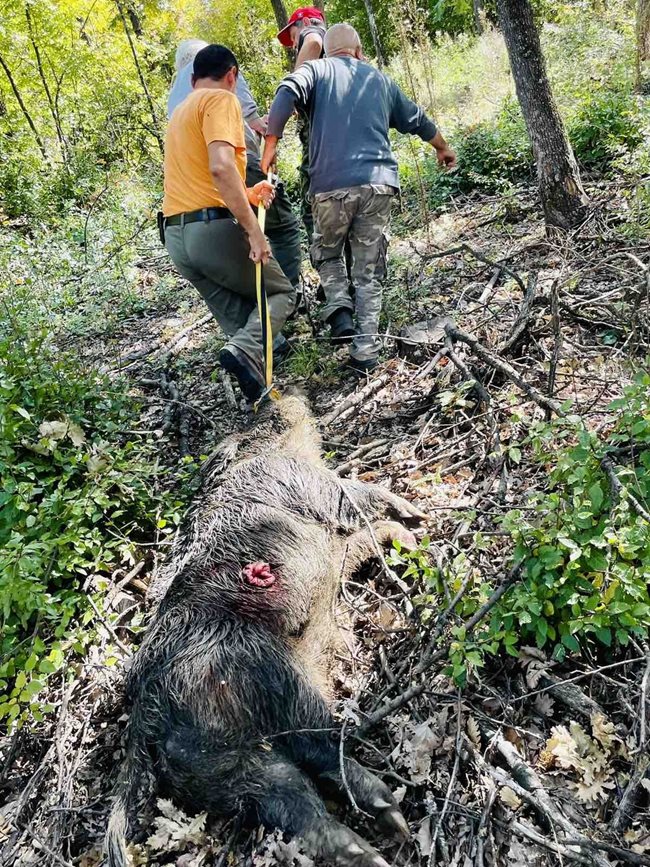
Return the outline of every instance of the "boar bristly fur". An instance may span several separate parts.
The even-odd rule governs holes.
[[[225,816],[241,813],[251,820],[301,838],[309,853],[333,864],[382,867],[387,862],[365,841],[328,814],[316,787],[327,783],[352,794],[357,805],[394,833],[407,834],[409,830],[388,787],[354,760],[345,758],[342,779],[336,726],[326,698],[332,657],[341,640],[333,612],[340,581],[375,554],[375,546],[395,538],[410,546],[414,537],[401,525],[383,519],[389,513],[407,519],[422,517],[410,504],[380,487],[341,480],[321,462],[319,437],[304,401],[293,397],[268,405],[247,431],[227,439],[204,467],[202,489],[177,536],[168,565],[151,588],[155,606],[150,626],[127,677],[127,697],[131,705],[125,762],[120,776],[107,839],[108,867],[126,866],[126,840],[136,832],[137,821],[151,799],[156,784],[183,807]],[[374,524],[374,533],[365,526],[363,515]]]

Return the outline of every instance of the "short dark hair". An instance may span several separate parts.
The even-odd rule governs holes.
[[[236,58],[232,51],[223,45],[214,44],[210,44],[198,52],[195,57],[193,65],[193,74],[195,79],[208,78],[218,81],[222,79],[233,67],[238,71],[238,63]]]

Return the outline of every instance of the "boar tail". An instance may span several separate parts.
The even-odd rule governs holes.
[[[105,841],[106,867],[128,867],[131,862],[127,850],[127,842],[133,831],[138,816],[146,806],[154,792],[154,781],[152,760],[144,745],[138,744],[129,748],[115,790],[115,797],[108,825]]]

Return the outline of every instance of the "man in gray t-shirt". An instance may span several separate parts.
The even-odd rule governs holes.
[[[315,227],[312,255],[327,299],[321,316],[329,323],[334,341],[352,339],[351,365],[363,373],[375,367],[381,344],[378,335],[381,306],[381,281],[385,274],[386,234],[390,217],[391,199],[399,188],[398,167],[389,142],[389,128],[416,135],[431,144],[441,165],[452,169],[457,159],[432,121],[388,77],[363,60],[359,36],[349,24],[335,25],[327,31],[324,43],[326,58],[306,63],[280,83],[271,108],[262,170],[274,162],[278,139],[296,105],[307,110],[310,120],[309,176]],[[352,281],[356,292],[354,304],[350,296],[342,253],[347,239],[350,243],[352,254]],[[352,313],[356,312],[358,331],[354,329]]]

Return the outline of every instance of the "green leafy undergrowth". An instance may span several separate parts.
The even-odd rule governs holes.
[[[512,510],[501,520],[514,545],[513,561],[508,566],[519,566],[520,578],[492,609],[488,618],[469,636],[461,624],[451,627],[450,670],[460,682],[466,677],[467,667],[484,665],[485,657],[503,652],[516,656],[520,646],[533,643],[549,651],[559,661],[591,644],[594,650],[626,646],[632,638],[646,636],[650,625],[650,525],[634,508],[632,498],[648,513],[650,498],[650,375],[644,374],[609,406],[612,420],[606,435],[596,435],[577,416],[535,426],[526,444],[534,459],[549,469],[548,490],[529,494],[525,508]],[[463,553],[442,573],[432,565],[425,542],[413,553],[395,550],[392,564],[405,566],[405,576],[413,576],[425,589],[418,601],[425,618],[444,603],[444,587],[453,595],[469,577],[468,588],[456,610],[460,621],[467,621],[489,597],[495,587]],[[621,490],[617,491],[602,464],[603,458],[610,460]],[[474,540],[477,551],[493,544],[477,533]]]
[[[183,495],[165,495],[160,486],[166,471],[158,462],[159,447],[152,437],[134,434],[140,407],[119,382],[113,383],[52,346],[41,329],[20,327],[14,308],[5,333],[0,332],[0,717],[12,724],[22,724],[31,713],[37,719],[50,708],[42,699],[47,678],[63,666],[71,652],[82,653],[92,637],[93,611],[87,599],[90,592],[101,608],[101,584],[119,564],[131,562],[138,543],[152,540],[156,531],[170,532],[179,519]]]

